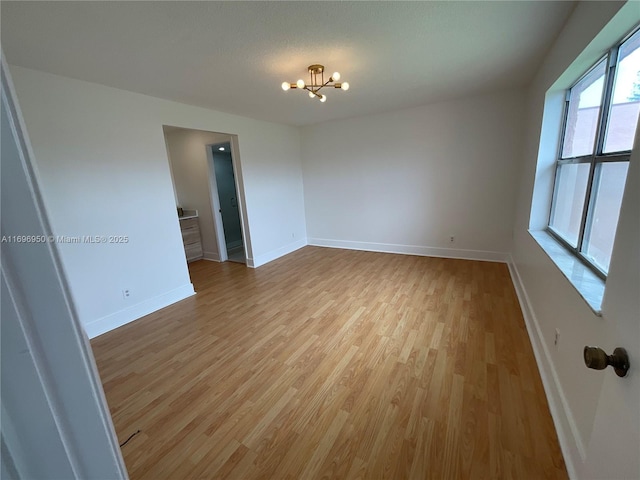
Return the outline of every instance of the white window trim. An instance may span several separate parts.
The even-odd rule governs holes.
[[[562,237],[550,224],[557,194],[556,185],[553,187],[546,232],[565,249],[561,255],[557,252],[553,255],[560,256],[557,263],[562,272],[562,265],[568,264],[565,255],[571,255],[581,262],[597,276],[606,282],[607,273],[585,255],[582,250],[593,213],[594,203],[593,187],[597,182],[597,165],[607,162],[630,162],[631,150],[608,153],[602,153],[606,136],[615,81],[615,75],[618,64],[618,52],[620,47],[638,31],[638,25],[620,40],[615,43],[604,56],[599,59],[565,91],[565,99],[558,145],[557,157],[555,163],[554,179],[557,179],[557,173],[560,165],[581,163],[589,164],[590,168],[577,242],[575,247]],[[563,158],[562,153],[569,107],[569,94],[573,88],[595,69],[603,60],[607,62],[605,69],[605,79],[603,89],[603,97],[596,131],[594,148],[591,154],[568,158]],[[587,291],[587,297],[592,297],[593,293],[589,287]],[[584,293],[578,288],[581,294]]]

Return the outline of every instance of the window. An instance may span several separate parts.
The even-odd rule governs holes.
[[[636,30],[631,36],[613,48],[567,91],[561,141],[556,166],[555,184],[548,227],[550,233],[596,272],[600,277],[605,278],[608,271],[619,214],[640,108],[640,30]]]

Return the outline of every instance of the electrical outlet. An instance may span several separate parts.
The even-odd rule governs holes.
[[[449,239],[450,243],[454,243],[455,241],[455,237],[454,235],[450,235]]]
[[[557,347],[559,343],[560,333],[559,329],[555,329],[554,344]]]
[[[129,289],[122,289],[123,299],[127,300],[130,296],[131,294]]]

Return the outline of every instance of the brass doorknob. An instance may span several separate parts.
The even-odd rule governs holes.
[[[603,370],[609,365],[613,367],[616,374],[620,377],[625,377],[629,369],[629,359],[626,350],[623,348],[619,347],[615,349],[612,355],[607,355],[605,351],[599,347],[585,346],[583,353],[585,364],[588,368],[599,370]]]

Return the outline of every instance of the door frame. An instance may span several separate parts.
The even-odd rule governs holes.
[[[219,261],[224,262],[228,260],[228,254],[221,211],[221,207],[214,164],[214,148],[228,144],[230,149],[232,167],[234,176],[234,181],[241,229],[242,243],[245,255],[245,259],[249,259],[249,251],[248,228],[246,224],[246,213],[242,175],[237,161],[238,143],[237,135],[229,135],[230,139],[224,142],[219,142],[206,145],[209,176],[209,183],[210,199],[212,208],[216,238],[218,249]]]
[[[215,173],[213,153],[213,148],[217,145],[222,145],[219,143],[217,144],[206,144],[207,163],[209,175],[209,185],[210,199],[213,216],[215,233],[218,252],[218,257],[220,262],[224,262],[228,260],[228,252],[226,246],[226,241],[222,219],[221,208]]]
[[[66,477],[70,468],[74,478],[97,478],[128,479],[127,472],[88,338],[79,319],[41,192],[39,177],[30,142],[3,51],[0,68],[2,109],[7,115],[7,124],[2,126],[12,132],[2,142],[16,147],[2,158],[3,175],[8,174],[10,190],[2,189],[3,201],[11,199],[12,208],[2,209],[2,231],[8,235],[28,235],[39,240],[35,243],[23,244],[10,242],[3,245],[1,268],[2,285],[9,298],[3,298],[3,307],[10,302],[12,307],[10,316],[2,321],[10,322],[13,332],[26,347],[16,355],[3,351],[3,362],[8,359],[15,368],[29,365],[34,374],[20,380],[18,393],[34,395],[38,402],[0,402],[3,418],[0,438],[2,445],[2,470],[24,478],[36,476],[38,467],[47,469],[51,477]],[[55,461],[50,458],[52,444],[60,446],[61,455]],[[49,418],[50,429],[39,423]]]

